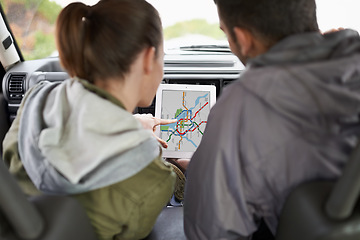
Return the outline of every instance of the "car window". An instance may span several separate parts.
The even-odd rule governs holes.
[[[317,10],[318,8],[317,14],[319,26],[322,31],[326,31],[335,28],[343,27],[344,28],[350,28],[356,30],[360,33],[360,25],[359,16],[358,12],[360,7],[360,1],[358,0],[316,0],[317,6]]]
[[[20,48],[25,59],[36,59],[51,55],[55,48],[54,36],[54,26],[58,13],[63,9],[59,5],[52,1],[46,0],[42,1],[36,0],[0,0],[0,2],[5,13],[11,29]]]
[[[13,33],[25,59],[27,60],[43,58],[57,55],[54,37],[55,24],[56,18],[63,7],[70,3],[76,1],[66,0],[0,0],[0,2],[4,10]],[[213,2],[206,0],[198,0],[194,1],[186,0],[181,1],[167,0],[149,0],[159,11],[163,22],[165,42],[171,47],[180,45],[203,44],[213,44],[218,40],[225,42],[225,36],[219,28],[216,7]],[[85,4],[90,5],[94,4],[99,0],[82,0]]]
[[[164,29],[165,49],[183,46],[202,45],[227,44],[225,36],[219,28],[217,12],[213,0],[148,0],[159,12],[162,19]],[[53,56],[57,56],[54,35],[56,17],[64,6],[75,1],[67,0],[0,0],[0,2],[7,17],[9,24],[24,57],[26,60],[37,59]],[[320,29],[324,31],[334,28],[342,27],[360,30],[360,21],[358,21],[357,11],[359,5],[358,0],[317,0],[318,8],[318,18]],[[90,5],[94,4],[99,0],[82,0],[85,4]]]

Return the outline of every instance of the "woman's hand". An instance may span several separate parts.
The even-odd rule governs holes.
[[[152,130],[154,135],[162,146],[162,147],[167,148],[168,146],[168,144],[164,140],[160,138],[155,135],[155,130],[158,125],[164,125],[177,122],[177,119],[160,119],[152,116],[152,114],[135,114],[134,116],[142,125],[145,129],[149,129]]]

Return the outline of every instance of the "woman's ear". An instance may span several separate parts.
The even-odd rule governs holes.
[[[152,69],[153,71],[154,64],[156,60],[155,55],[156,55],[156,51],[155,47],[147,47],[149,48],[145,49],[144,58],[144,73],[147,74],[151,73]]]
[[[241,46],[240,50],[242,56],[249,56],[252,51],[253,51],[254,45],[254,37],[252,33],[246,29],[238,27],[234,27],[234,29],[233,29],[236,39],[236,40],[240,47]]]

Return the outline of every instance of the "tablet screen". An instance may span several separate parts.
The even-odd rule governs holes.
[[[165,119],[177,119],[176,123],[160,126],[157,135],[168,143],[168,148],[163,150],[163,157],[190,158],[199,145],[207,124],[207,120],[211,107],[215,101],[216,90],[214,86],[193,85],[161,84],[166,86],[159,87],[156,98],[156,116]]]

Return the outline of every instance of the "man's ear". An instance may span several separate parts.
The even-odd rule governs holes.
[[[234,27],[233,29],[235,37],[237,42],[241,47],[241,52],[242,56],[250,56],[250,54],[253,50],[254,46],[254,37],[252,33],[246,29],[238,27]]]
[[[151,73],[151,72],[153,69],[154,64],[156,59],[155,57],[156,51],[155,47],[147,47],[149,48],[145,49],[144,56],[144,73],[147,74]]]

